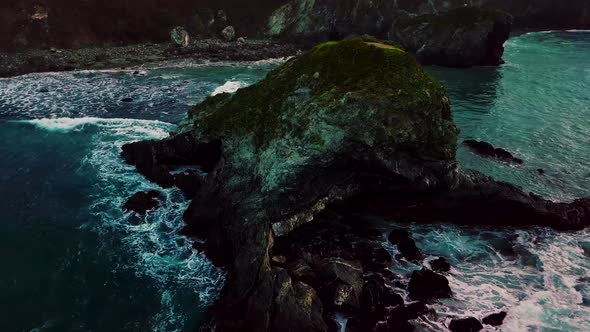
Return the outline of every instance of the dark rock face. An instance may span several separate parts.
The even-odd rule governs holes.
[[[527,193],[512,185],[504,182],[498,182],[477,172],[465,172],[459,177],[455,187],[450,191],[443,193],[435,193],[421,198],[419,202],[408,202],[407,206],[392,212],[397,217],[408,220],[428,222],[447,221],[463,224],[473,224],[475,219],[479,225],[511,226],[523,226],[538,225],[550,227],[559,230],[579,230],[590,225],[590,199],[579,199],[569,203],[558,203],[546,200],[539,196]]]
[[[358,262],[348,261],[338,258],[326,258],[320,262],[318,270],[318,277],[320,284],[320,296],[328,309],[338,309],[346,311],[360,308],[360,298],[363,287],[363,280],[362,278],[363,272],[362,268]]]
[[[476,318],[472,317],[457,319],[453,319],[449,325],[449,329],[453,332],[478,332],[483,329],[482,325]]]
[[[202,176],[198,174],[194,171],[188,171],[174,175],[174,185],[178,188],[189,198],[194,198],[203,184],[204,180]]]
[[[511,29],[512,17],[504,12],[484,10],[473,7],[463,7],[443,13],[430,14],[414,17],[404,17],[397,20],[393,26],[388,37],[401,45],[407,50],[413,52],[421,63],[427,65],[440,65],[454,67],[466,67],[482,65],[498,65],[504,62],[501,60],[504,50],[503,44],[509,37]]]
[[[387,286],[383,277],[378,274],[373,274],[368,277],[363,286],[361,297],[360,299],[362,316],[366,319],[376,322],[382,320],[386,317],[386,307],[404,306],[403,298],[398,294],[394,293],[392,289],[388,286]]]
[[[415,242],[407,231],[402,229],[398,229],[391,232],[388,238],[391,243],[397,245],[400,252],[407,260],[415,262],[420,262],[424,258],[421,252],[417,247]]]
[[[126,210],[132,211],[137,213],[141,215],[145,213],[158,207],[160,203],[159,198],[161,194],[157,191],[151,191],[147,192],[139,192],[130,197],[123,207]]]
[[[507,315],[507,313],[502,311],[502,312],[491,314],[483,318],[482,322],[485,324],[492,326],[500,326],[504,323],[503,322]]]
[[[304,0],[255,0],[248,2],[233,0],[204,0],[200,1],[170,0],[164,7],[155,0],[134,0],[112,3],[96,0],[79,1],[71,0],[50,0],[44,1],[22,0],[5,0],[0,8],[0,49],[56,46],[75,47],[85,45],[93,45],[168,41],[170,28],[183,25],[192,37],[203,38],[221,37],[222,30],[231,25],[242,35],[254,36],[267,35],[303,40],[311,43],[343,38],[351,34],[368,34],[385,39],[388,30],[400,15],[419,15],[440,13],[465,5],[465,1],[455,0],[378,1],[360,0],[349,1],[321,0],[311,2]],[[585,0],[571,0],[566,2],[558,0],[482,0],[473,5],[502,10],[514,16],[516,28],[550,29],[559,28],[590,28],[590,4]]]
[[[452,293],[447,279],[443,276],[425,268],[421,269],[423,270],[414,271],[411,277],[408,287],[409,296],[413,299],[426,301],[438,298],[448,298],[452,296]]]
[[[434,271],[441,272],[448,272],[451,270],[451,266],[449,262],[444,258],[440,257],[430,262],[431,267]]]
[[[503,161],[510,162],[518,164],[522,164],[523,160],[515,157],[509,152],[501,148],[495,148],[489,143],[481,141],[470,140],[466,140],[462,143],[471,149],[471,150],[479,155],[486,157],[495,158]],[[543,172],[538,172],[541,174],[545,173]]]
[[[221,141],[213,141],[205,143],[196,143],[191,134],[183,134],[164,141],[146,141],[127,144],[123,146],[122,157],[128,163],[136,166],[138,171],[148,179],[156,183],[165,188],[172,187],[175,183],[175,178],[170,172],[173,167],[186,166],[201,166],[206,171],[211,170],[221,157]],[[186,182],[186,178],[182,175],[178,181],[183,187]]]

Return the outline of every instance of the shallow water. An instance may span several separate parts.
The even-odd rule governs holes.
[[[188,241],[177,235],[186,201],[176,189],[165,190],[166,203],[144,223],[134,227],[130,216],[119,209],[132,192],[156,188],[119,159],[120,146],[129,141],[165,137],[186,114],[187,107],[214,93],[231,90],[254,83],[277,64],[269,61],[260,63],[199,65],[183,62],[145,69],[137,76],[131,71],[114,71],[35,74],[0,81],[0,141],[6,142],[0,146],[0,258],[5,268],[0,276],[0,327],[7,331],[185,331],[197,326],[207,305],[216,297],[225,277],[202,256],[193,252]],[[509,40],[506,45],[506,66],[465,70],[430,68],[430,72],[447,86],[453,102],[453,112],[463,138],[482,139],[512,151],[526,163],[516,167],[480,158],[461,147],[458,154],[461,164],[558,200],[590,195],[590,33],[532,33]],[[420,248],[429,256],[444,256],[454,265],[449,279],[456,298],[435,305],[440,317],[421,323],[421,330],[443,330],[448,316],[474,315],[479,318],[492,311],[505,310],[509,312],[503,331],[590,331],[590,262],[579,244],[590,239],[590,232],[560,233],[545,229],[504,230],[443,225],[403,225],[411,228]],[[418,266],[403,261],[392,268],[405,276]],[[536,168],[545,168],[546,176],[538,176]]]

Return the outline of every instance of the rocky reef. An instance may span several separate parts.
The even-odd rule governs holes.
[[[445,89],[426,74],[409,53],[389,44],[353,39],[323,44],[273,70],[265,79],[234,94],[222,94],[210,97],[190,110],[188,118],[175,135],[163,141],[135,142],[123,147],[123,157],[149,179],[164,186],[178,185],[174,167],[200,166],[208,173],[191,192],[193,199],[184,216],[186,222],[185,235],[205,240],[204,252],[229,273],[221,298],[211,311],[218,331],[335,331],[332,312],[347,313],[351,330],[366,331],[380,325],[384,330],[404,331],[413,329],[410,321],[424,315],[434,315],[427,302],[453,295],[445,276],[425,268],[414,272],[407,286],[387,269],[395,261],[381,245],[385,238],[367,219],[368,212],[399,221],[440,221],[479,224],[530,226],[539,224],[562,229],[579,229],[590,225],[590,199],[569,203],[555,203],[479,174],[460,170],[455,159],[458,131],[453,121]],[[422,257],[409,233],[395,232],[388,237],[409,260],[421,263]],[[394,289],[406,287],[413,302],[406,303]],[[441,260],[433,266],[444,273],[451,268]]]

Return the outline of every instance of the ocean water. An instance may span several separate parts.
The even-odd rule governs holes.
[[[0,331],[191,331],[202,322],[204,309],[217,297],[225,276],[176,232],[182,227],[182,213],[188,202],[174,189],[165,190],[165,204],[141,224],[120,209],[124,201],[136,191],[156,188],[123,163],[118,154],[123,143],[144,139],[165,137],[183,118],[188,107],[209,95],[234,90],[258,81],[279,62],[269,61],[255,63],[196,65],[184,61],[143,68],[139,76],[130,71],[112,71],[35,74],[0,80],[0,189],[0,258],[3,264],[0,279]],[[447,86],[462,138],[482,139],[510,150],[526,162],[517,167],[480,158],[461,147],[458,154],[461,164],[554,199],[566,200],[590,195],[590,32],[552,32],[527,34],[509,40],[506,45],[505,66],[464,70],[429,68],[429,72]],[[445,330],[449,317],[469,315],[479,317],[502,309],[509,312],[502,331],[590,331],[590,260],[581,245],[590,241],[590,231],[560,233],[539,227],[521,230],[434,225],[395,225],[387,227],[409,227],[428,260],[443,255],[454,265],[449,278],[455,297],[434,305],[439,315],[419,322],[419,330]],[[418,267],[402,260],[391,268],[404,276]],[[538,167],[547,171],[543,177],[537,173]]]

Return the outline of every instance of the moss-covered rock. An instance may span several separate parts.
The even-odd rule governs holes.
[[[204,211],[212,211],[211,200],[195,199],[185,217],[190,227],[201,225],[209,229],[208,252],[228,264],[231,272],[222,305],[227,329],[250,329],[266,319],[258,314],[264,311],[260,306],[234,307],[239,303],[264,296],[265,287],[259,286],[260,280],[272,283],[268,253],[275,236],[282,236],[310,220],[329,203],[349,197],[363,188],[375,185],[388,178],[397,183],[412,183],[419,187],[445,186],[453,175],[457,130],[453,122],[445,89],[426,74],[411,55],[399,48],[378,42],[349,40],[322,44],[275,69],[263,81],[232,94],[223,94],[211,97],[191,110],[182,131],[191,133],[197,141],[222,141],[222,163],[209,175],[212,179],[206,188],[208,197],[214,197],[222,212],[217,222],[203,219]],[[301,322],[300,329],[311,328]],[[230,318],[226,312],[235,312]]]
[[[270,73],[266,79],[233,95],[224,94],[210,98],[190,111],[189,119],[196,136],[222,138],[229,164],[249,169],[248,173],[260,180],[263,190],[271,192],[294,182],[300,172],[308,170],[311,164],[326,165],[345,157],[363,159],[351,153],[353,149],[371,148],[371,156],[385,164],[397,162],[402,155],[423,160],[454,161],[457,130],[452,121],[448,100],[444,88],[428,76],[408,53],[396,47],[379,43],[368,43],[357,39],[340,42],[329,42],[316,47],[304,55],[287,63]],[[399,173],[412,178],[425,175],[412,169],[398,169]]]

